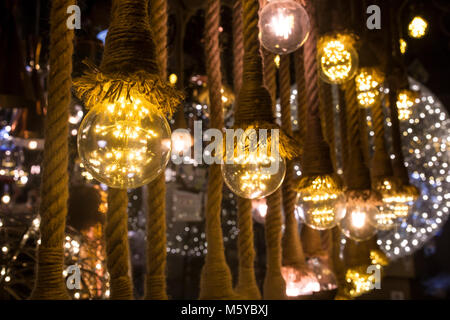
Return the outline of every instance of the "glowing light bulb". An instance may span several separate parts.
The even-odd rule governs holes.
[[[333,35],[328,35],[324,36],[319,40],[317,53],[321,78],[326,82],[334,84],[341,84],[349,80],[355,76],[359,63],[358,55],[355,48],[354,49],[355,39],[350,34],[335,34]]]
[[[360,107],[369,107],[373,105],[377,101],[379,94],[379,86],[383,81],[383,77],[382,73],[375,68],[361,68],[358,74],[356,75],[355,80],[357,92],[357,97]]]
[[[302,295],[309,295],[315,292],[321,291],[320,284],[313,272],[309,270],[299,270],[295,268],[290,267],[282,267],[281,272],[286,284],[286,295],[289,297],[294,297]]]
[[[427,21],[423,18],[419,16],[415,16],[409,24],[408,27],[409,35],[414,38],[418,38],[417,39],[421,38],[425,35],[427,31],[428,25]]]
[[[164,169],[169,159],[171,146],[170,128],[167,121],[161,112],[154,106],[139,99],[139,95],[131,91],[129,100],[122,97],[111,103],[103,102],[96,105],[90,110],[80,125],[78,136],[78,151],[85,169],[97,180],[111,187],[118,188],[135,188],[148,183],[158,176]]]
[[[307,12],[301,5],[292,0],[272,0],[261,10],[259,20],[259,37],[262,44],[266,49],[276,54],[287,54],[296,50],[304,44],[309,34],[310,28],[310,24]]]
[[[222,172],[225,182],[232,192],[243,198],[254,199],[261,198],[270,195],[279,188],[284,178],[286,170],[285,160],[279,154],[277,149],[271,152],[265,143],[260,144],[254,148],[249,145],[250,141],[256,141],[257,134],[254,129],[249,135],[245,135],[237,142],[237,146],[242,146],[243,148],[235,148],[233,155],[222,164]]]
[[[349,287],[348,292],[351,297],[357,297],[372,290],[374,288],[374,284],[375,278],[373,274],[368,274],[366,271],[366,266],[361,266],[354,268],[348,269],[345,277]]]
[[[382,205],[378,206],[378,211],[375,215],[374,220],[374,226],[379,230],[389,230],[394,228],[397,224],[397,217],[391,203],[393,194],[396,187],[396,183],[389,178],[387,178],[376,182],[373,186],[375,190],[379,192],[382,198]]]
[[[417,93],[413,91],[408,89],[405,89],[398,92],[396,105],[398,110],[398,116],[399,120],[408,120],[410,117],[412,113],[412,108],[415,104],[415,101],[417,97]]]
[[[400,49],[401,54],[405,54],[407,49],[407,43],[404,39],[400,39],[399,41]]]
[[[9,204],[11,199],[11,198],[9,194],[4,194],[1,199],[4,204]]]
[[[173,73],[174,74],[170,74],[169,79],[170,84],[175,85],[177,83],[178,79],[177,75]]]
[[[172,154],[180,155],[187,154],[192,146],[193,144],[193,140],[191,135],[187,130],[183,129],[184,130],[175,130],[172,134],[171,138],[172,142]]]
[[[344,199],[342,191],[338,187],[334,179],[329,176],[325,175],[323,176],[318,176],[311,180],[307,187],[298,190],[297,199],[297,206],[302,208],[299,212],[300,216],[305,223],[313,229],[320,230],[331,229],[338,223],[336,218],[344,206],[343,201]]]
[[[362,241],[367,240],[376,234],[377,230],[375,227],[373,222],[378,211],[376,206],[366,203],[362,201],[351,201],[347,203],[345,210],[339,220],[338,224],[343,234],[347,237],[353,240],[358,241]]]

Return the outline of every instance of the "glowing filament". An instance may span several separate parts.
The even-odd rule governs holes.
[[[276,15],[272,17],[270,25],[272,29],[274,34],[278,37],[282,37],[284,40],[288,39],[292,32],[292,30],[294,26],[294,17],[293,15],[289,15],[287,16],[282,13],[284,12],[278,11],[277,15]]]
[[[412,113],[412,106],[414,106],[415,102],[416,95],[411,91],[409,90],[403,90],[398,93],[396,105],[397,105],[398,112],[398,116],[399,120],[408,120],[410,117]]]
[[[366,214],[365,212],[357,211],[353,211],[351,214],[351,220],[352,226],[358,229],[360,229],[365,226],[366,220]]]
[[[426,33],[428,26],[428,24],[426,20],[419,16],[413,18],[408,27],[409,33],[410,36],[414,38],[422,38]]]

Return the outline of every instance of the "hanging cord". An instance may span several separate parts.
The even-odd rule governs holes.
[[[212,164],[209,168],[206,211],[206,237],[208,245],[208,249],[201,275],[200,292],[200,299],[232,299],[237,297],[232,288],[232,282],[231,273],[225,259],[225,252],[221,224],[221,209],[223,180],[220,165],[216,164]],[[222,80],[219,41],[220,4],[220,0],[209,0],[207,4],[205,23],[205,43],[206,65],[211,113],[210,117],[211,127],[222,131],[224,124],[221,97]]]
[[[293,267],[298,270],[303,270],[306,266],[298,229],[298,223],[295,217],[295,210],[296,194],[294,190],[293,164],[292,160],[287,160],[286,173],[282,186],[282,201],[285,218],[285,228],[282,240],[282,258],[283,266]],[[292,134],[291,109],[290,98],[291,94],[290,75],[290,54],[281,56],[279,73],[280,85],[281,122],[283,130],[289,134]]]
[[[342,169],[344,176],[344,180],[346,180],[345,175],[349,173],[348,167],[349,151],[347,147],[347,110],[345,100],[345,91],[339,88],[338,97],[339,95],[339,122],[341,150],[341,159]]]
[[[371,158],[370,153],[369,136],[367,120],[367,113],[366,109],[362,108],[359,108],[359,123],[361,135],[360,134],[361,140],[361,147],[364,163],[367,168],[370,168]]]
[[[107,267],[110,277],[110,286],[111,290],[110,299],[115,300],[129,300],[133,299],[133,293],[132,284],[129,267],[129,254],[127,210],[128,198],[126,190],[110,188],[108,192],[108,209],[106,219],[105,231],[106,251],[106,259]]]
[[[329,84],[321,81],[320,84],[321,97],[322,101],[320,105],[320,114],[322,126],[322,131],[325,132],[325,141],[328,143],[330,151],[330,155],[333,168],[333,171],[336,172],[336,159],[335,138],[335,134],[334,121],[335,123],[334,114],[334,108],[332,90],[332,86]]]
[[[147,210],[147,238],[146,267],[145,299],[156,300],[167,300],[166,285],[166,210],[165,203],[166,193],[165,176],[164,171],[148,185]],[[155,46],[155,56],[159,69],[161,79],[167,79],[167,1],[163,0],[150,0],[150,21],[152,25],[153,35]],[[182,113],[182,108],[176,114]]]
[[[303,148],[305,138],[306,126],[307,101],[305,77],[304,60],[304,48],[302,47],[294,52],[295,62],[295,70],[297,90],[297,113],[298,129],[296,138],[300,142],[300,146]]]
[[[74,4],[74,0],[56,0],[52,2],[50,17],[50,58],[49,63],[51,70],[49,77],[49,87],[47,117],[45,123],[45,141],[41,190],[41,201],[39,212],[41,219],[40,225],[41,243],[38,248],[37,261],[37,271],[35,285],[30,299],[70,299],[62,276],[64,261],[64,252],[63,248],[68,195],[68,113],[71,96],[71,82],[73,43],[74,31],[67,29],[66,23],[67,13],[67,7]]]
[[[271,105],[272,107],[272,112],[275,116],[276,111],[275,107],[276,105],[277,85],[276,81],[277,75],[277,68],[275,63],[275,59],[276,55],[268,50],[261,46],[260,50],[262,54],[263,60],[263,76],[265,80],[265,85],[269,93],[273,100]]]
[[[239,231],[238,238],[238,250],[239,262],[238,281],[235,290],[243,299],[257,300],[261,299],[261,294],[256,282],[254,264],[255,259],[254,238],[253,230],[252,207],[251,200],[238,197],[238,227]],[[235,0],[233,7],[233,59],[234,89],[236,97],[240,90],[242,84],[243,66],[243,55],[244,51],[243,42],[242,0]]]
[[[335,298],[336,300],[343,299],[348,299],[344,293],[344,289],[346,284],[345,275],[345,264],[343,259],[341,259],[341,240],[342,234],[339,228],[337,226],[331,230],[332,238],[332,261],[333,271],[336,277],[338,289],[338,292]]]

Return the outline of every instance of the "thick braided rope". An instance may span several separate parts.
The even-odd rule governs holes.
[[[232,288],[232,282],[231,273],[225,259],[223,239],[221,224],[221,210],[223,179],[220,166],[217,164],[212,164],[209,169],[206,211],[206,237],[208,245],[208,249],[203,268],[201,277],[200,290],[200,299],[231,299],[236,296]],[[223,114],[221,100],[221,94],[222,80],[219,41],[218,37],[220,18],[220,0],[209,0],[207,4],[205,23],[205,50],[211,113],[210,117],[211,127],[221,130],[223,129]]]
[[[264,299],[269,300],[277,300],[286,298],[286,283],[281,274],[282,256],[281,244],[282,238],[282,226],[281,203],[281,190],[279,189],[267,197],[268,210],[265,220],[266,255],[267,259],[266,268],[266,272],[263,291]]]
[[[304,267],[305,263],[298,230],[298,224],[294,214],[295,208],[296,194],[294,190],[293,162],[288,159],[285,178],[282,185],[282,201],[285,218],[285,229],[282,241],[282,259],[283,265],[294,267],[300,269]],[[292,134],[291,110],[290,97],[290,55],[283,55],[281,58],[279,71],[281,115],[282,128],[287,134]]]
[[[165,200],[166,190],[164,172],[148,185],[147,220],[147,235],[146,272],[145,295],[145,299],[156,300],[167,300],[166,285],[166,277],[165,273],[166,269],[166,213]]]
[[[73,43],[74,32],[67,29],[66,21],[67,17],[67,7],[74,4],[74,0],[54,0],[52,4],[50,16],[50,67],[47,117],[45,123],[45,140],[42,181],[41,186],[41,202],[39,210],[41,221],[40,225],[41,241],[38,251],[37,273],[34,290],[31,295],[31,299],[69,299],[62,276],[63,264],[63,247],[65,227],[65,221],[67,213],[68,184],[68,110],[71,97],[71,82]]]
[[[322,95],[321,111],[322,127],[323,132],[325,132],[325,140],[328,144],[330,148],[330,155],[335,173],[336,171],[336,157],[335,138],[334,115],[334,109],[332,93],[332,87],[329,83],[320,82],[320,86]]]
[[[379,99],[372,107],[372,116],[375,139],[375,149],[374,154],[372,160],[372,170],[371,172],[373,180],[380,179],[387,177],[391,177],[393,174],[392,165],[387,152],[385,140],[384,119],[385,119],[381,102]]]
[[[239,231],[238,238],[238,254],[239,258],[238,279],[235,291],[241,298],[245,299],[256,300],[261,299],[261,294],[256,282],[254,266],[255,256],[252,211],[251,200],[239,197],[238,200],[238,227]],[[243,55],[244,51],[243,40],[242,0],[235,0],[233,7],[233,61],[234,87],[235,95],[238,95],[242,84],[243,68]]]
[[[111,21],[105,44],[105,48],[100,68],[104,73],[121,73],[126,72],[129,74],[140,71],[145,71],[152,74],[157,74],[159,70],[158,62],[155,58],[155,44],[152,38],[152,32],[149,24],[148,13],[148,0],[112,0]]]
[[[237,285],[235,289],[241,298],[253,300],[254,299],[261,299],[261,294],[256,282],[254,266],[255,254],[254,246],[253,225],[251,200],[238,197],[238,226],[239,230],[238,241],[239,268],[238,281]]]
[[[153,300],[167,300],[166,285],[166,217],[165,202],[166,194],[165,177],[164,172],[148,185],[147,237],[146,270],[145,298]],[[159,66],[160,75],[162,79],[167,79],[167,1],[163,0],[150,0],[150,20],[152,27],[152,33],[155,44],[155,52],[156,60]]]
[[[242,0],[235,0],[233,6],[232,24],[233,30],[233,84],[236,97],[237,96],[242,84],[243,66],[244,44],[243,31],[242,4]]]
[[[307,101],[306,86],[305,80],[304,57],[304,51],[303,47],[294,52],[295,62],[295,68],[297,91],[297,110],[298,132],[298,137],[302,145],[304,143],[306,128]]]
[[[348,148],[348,154],[349,156],[348,161],[349,171],[351,167],[352,173],[346,175],[347,180],[346,184],[349,190],[366,190],[370,189],[370,175],[368,169],[364,164],[361,146],[360,128],[359,121],[359,108],[356,96],[356,87],[354,81],[348,81],[343,86],[345,91],[346,113],[347,135],[347,139],[346,143]]]
[[[367,113],[365,109],[363,108],[359,108],[359,124],[360,128],[361,146],[362,153],[364,161],[366,167],[370,168],[370,157],[371,159],[370,153],[369,136],[367,120]]]
[[[345,265],[343,260],[340,256],[341,236],[341,232],[338,227],[334,227],[331,231],[332,235],[332,260],[333,270],[336,277],[338,288],[338,292],[336,298],[344,297],[345,295],[344,291],[346,283],[345,274]]]
[[[129,267],[129,254],[128,233],[127,210],[128,198],[126,190],[116,189],[110,188],[108,192],[108,209],[106,219],[105,233],[106,249],[106,259],[107,267],[110,277],[110,284],[111,292],[110,299],[117,300],[129,300],[133,299],[133,293],[132,284]]]
[[[261,51],[263,59],[263,77],[265,80],[265,84],[267,89],[269,93],[272,98],[272,111],[275,115],[276,95],[277,88],[276,84],[277,68],[274,60],[276,55],[273,53],[262,47],[261,46]]]
[[[301,242],[303,246],[304,253],[306,258],[309,258],[322,256],[322,257],[327,255],[323,248],[321,238],[320,231],[313,229],[306,225],[303,225],[301,232]]]
[[[342,168],[345,176],[348,172],[348,163],[349,153],[347,141],[347,113],[345,99],[345,93],[340,87],[339,92],[339,125],[341,149],[341,158]]]
[[[167,9],[167,0],[150,0],[150,18],[151,28],[155,45],[155,56],[157,63],[159,67],[161,78],[165,80],[167,77],[167,33],[168,27],[167,22],[168,18]]]

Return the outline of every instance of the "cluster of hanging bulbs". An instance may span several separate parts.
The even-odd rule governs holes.
[[[357,97],[360,107],[371,107],[377,100],[380,93],[379,88],[384,79],[383,74],[376,68],[361,68],[355,78],[356,87],[357,91]]]
[[[415,102],[417,98],[417,93],[411,90],[407,89],[403,89],[398,92],[397,97],[397,101],[396,103],[398,111],[398,118],[403,121],[409,119],[412,113],[412,109],[411,109],[415,104]]]

